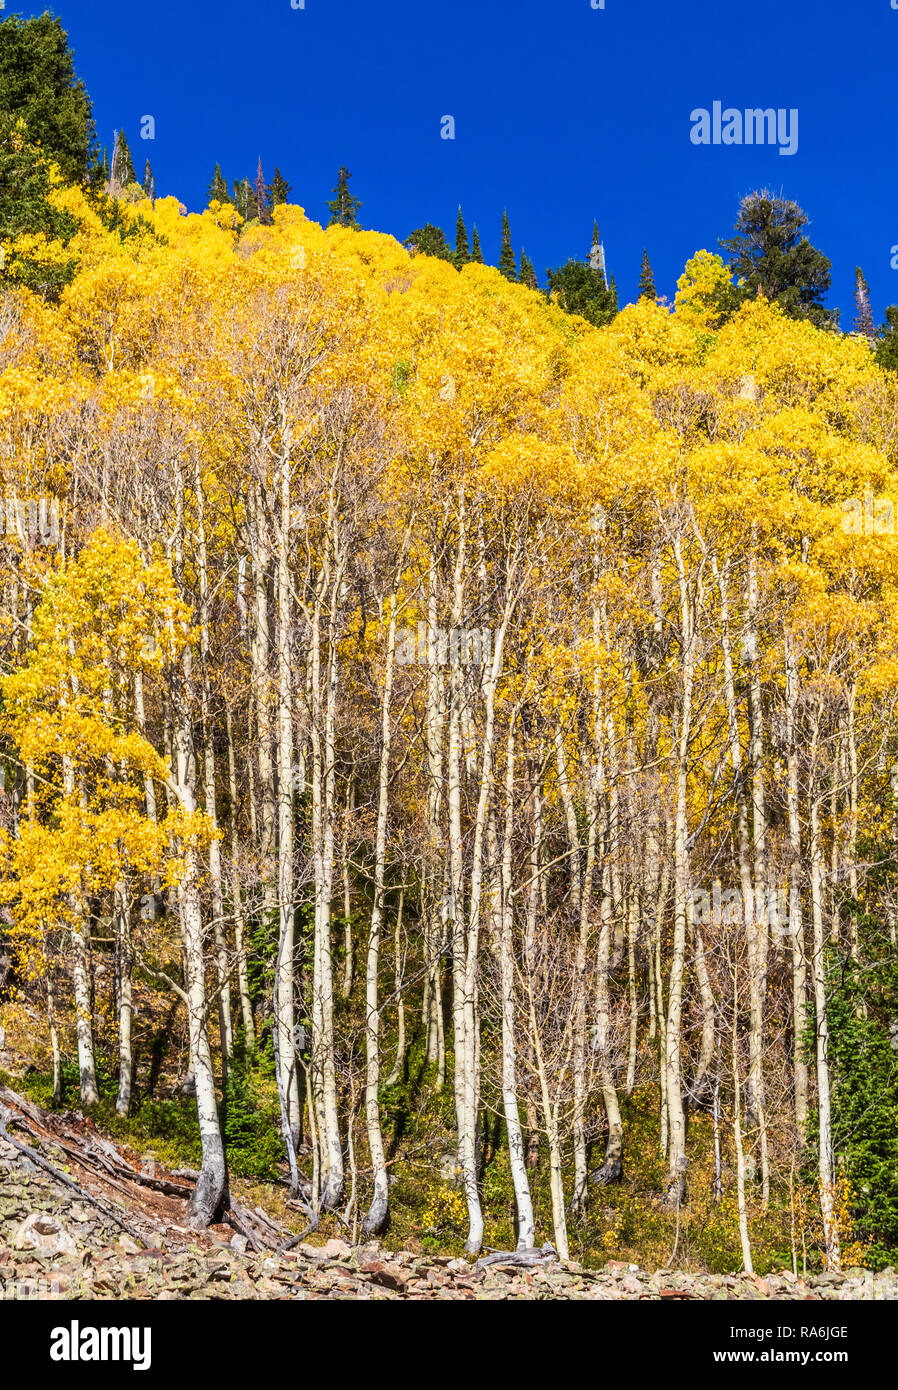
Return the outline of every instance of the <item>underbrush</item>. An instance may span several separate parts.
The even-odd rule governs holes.
[[[723,1135],[722,1196],[716,1193],[713,1125],[710,1116],[699,1112],[690,1119],[688,1195],[678,1214],[662,1203],[668,1169],[661,1153],[657,1095],[650,1091],[636,1093],[624,1103],[625,1163],[622,1181],[609,1187],[589,1187],[585,1214],[567,1214],[570,1256],[588,1268],[599,1268],[611,1258],[652,1270],[665,1267],[724,1274],[743,1268],[732,1160]],[[412,1049],[397,1085],[381,1087],[381,1106],[390,1178],[390,1218],[382,1237],[387,1249],[460,1255],[467,1232],[467,1214],[460,1174],[454,1161],[454,1104],[450,1081],[439,1090],[420,1050]],[[270,1057],[238,1053],[231,1064],[221,1113],[231,1175],[280,1219],[294,1225],[297,1215],[289,1209],[276,1084]],[[136,1091],[129,1116],[115,1115],[115,1076],[101,1066],[98,1073],[99,1102],[88,1111],[98,1128],[145,1159],[152,1158],[170,1168],[200,1166],[201,1151],[194,1099],[177,1094],[161,1100]],[[765,1211],[757,1184],[748,1185],[749,1234],[755,1271],[760,1274],[795,1265],[798,1273],[822,1268],[814,1189],[774,1186]],[[482,1129],[480,1186],[487,1248],[513,1249],[516,1243],[514,1195],[508,1151],[501,1117],[487,1108]],[[543,1145],[537,1166],[528,1171],[539,1243],[553,1239],[547,1151]],[[19,1078],[0,1074],[0,1082],[22,1091],[46,1109],[52,1108],[52,1075],[34,1069]],[[357,1119],[355,1153],[358,1170],[358,1222],[364,1214],[368,1177],[363,1117]],[[79,1109],[77,1067],[65,1064],[61,1109]],[[318,1236],[347,1235],[346,1226],[334,1216],[323,1216]],[[855,1243],[845,1245],[850,1263],[883,1264]],[[590,1171],[602,1163],[602,1143],[595,1144],[590,1156]],[[302,1153],[300,1167],[310,1172],[308,1154]]]

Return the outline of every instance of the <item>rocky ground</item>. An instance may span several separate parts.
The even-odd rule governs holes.
[[[239,1209],[246,1235],[222,1225],[200,1235],[185,1226],[186,1198],[178,1193],[185,1175],[155,1174],[153,1189],[140,1177],[139,1161],[90,1131],[80,1116],[50,1117],[29,1104],[24,1112],[14,1107],[7,1090],[0,1098],[0,1120],[5,1120],[8,1140],[0,1137],[0,1298],[145,1299],[562,1300],[898,1300],[898,1274],[858,1270],[796,1278],[790,1271],[762,1277],[689,1274],[674,1270],[647,1271],[611,1260],[602,1271],[588,1271],[547,1251],[533,1268],[517,1268],[499,1254],[477,1264],[454,1258],[384,1252],[376,1241],[354,1248],[341,1239],[284,1250],[284,1237],[259,1209]]]

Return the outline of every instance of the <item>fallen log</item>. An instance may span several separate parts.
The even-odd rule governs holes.
[[[511,1252],[507,1251],[494,1251],[488,1255],[480,1258],[475,1265],[476,1271],[492,1266],[509,1266],[529,1268],[545,1265],[558,1260],[558,1255],[551,1243],[546,1242],[540,1249],[533,1248]]]
[[[58,1169],[36,1149],[13,1138],[8,1129],[8,1124],[16,1122],[16,1118],[7,1105],[0,1105],[0,1137],[30,1160],[46,1171],[58,1182],[76,1193],[80,1199],[94,1205],[106,1216],[126,1231],[146,1249],[147,1243],[145,1237],[139,1230],[117,1213],[114,1208],[79,1185]]]
[[[138,1197],[125,1184],[146,1188],[185,1201],[190,1199],[198,1173],[192,1169],[178,1169],[170,1179],[138,1170],[130,1164],[114,1145],[99,1135],[82,1136],[60,1117],[44,1112],[30,1100],[5,1087],[0,1089],[0,1111],[7,1121],[24,1130],[40,1145],[54,1145],[75,1165],[132,1201]],[[229,1194],[221,1219],[245,1238],[255,1252],[263,1253],[283,1248],[285,1240],[293,1245],[292,1232],[276,1223],[260,1209],[248,1210]],[[12,1139],[4,1125],[0,1131],[12,1146],[37,1163],[58,1180],[98,1208],[145,1246],[145,1238],[101,1198],[96,1197],[62,1173],[36,1149]]]

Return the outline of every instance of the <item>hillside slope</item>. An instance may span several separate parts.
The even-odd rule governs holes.
[[[898,1299],[896,1271],[813,1275],[803,1279],[786,1272],[766,1276],[703,1276],[670,1269],[651,1273],[613,1261],[601,1272],[587,1271],[548,1252],[534,1268],[522,1269],[496,1255],[477,1262],[382,1251],[377,1240],[353,1248],[340,1238],[285,1251],[282,1244],[250,1251],[246,1237],[217,1225],[199,1237],[185,1225],[186,1199],[161,1196],[140,1183],[135,1157],[121,1152],[78,1115],[46,1113],[8,1088],[0,1089],[0,1121],[7,1138],[0,1137],[0,1297],[55,1299],[480,1299],[568,1300],[665,1299]],[[156,1171],[156,1181],[184,1185],[184,1178]],[[15,1146],[20,1142],[33,1151],[31,1157]],[[58,1169],[56,1177],[42,1165],[48,1162]],[[264,1220],[258,1220],[255,1233],[264,1232]],[[62,1177],[83,1189],[75,1192]],[[131,1168],[134,1180],[122,1177]]]

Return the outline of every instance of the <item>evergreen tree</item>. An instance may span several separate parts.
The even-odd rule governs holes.
[[[886,321],[880,329],[879,340],[875,353],[876,359],[880,366],[890,370],[898,372],[898,306],[889,306],[885,311]]]
[[[269,207],[270,190],[265,180],[261,160],[259,156],[256,176],[253,186],[254,214],[264,226],[271,222]]]
[[[519,272],[518,273],[518,282],[527,287],[534,290],[538,289],[538,281],[534,267],[523,248],[522,249]]]
[[[616,287],[613,280],[607,284],[604,269],[586,262],[571,259],[562,266],[547,271],[548,293],[566,312],[579,315],[597,327],[609,322],[616,316],[618,309]]]
[[[455,263],[455,258],[450,246],[442,229],[427,222],[422,228],[417,229],[410,233],[403,243],[412,254],[423,254]]]
[[[227,183],[223,175],[219,164],[216,164],[214,173],[207,194],[207,206],[214,201],[224,204],[232,201],[232,197],[228,190]]]
[[[819,327],[836,327],[838,313],[824,309],[822,298],[831,286],[831,263],[823,253],[814,248],[803,233],[808,221],[807,214],[795,203],[762,189],[742,199],[734,237],[720,242],[721,247],[730,252],[730,266],[738,285],[738,297],[743,301],[762,295],[774,302],[790,317],[809,320]]]
[[[90,99],[82,81],[76,77],[68,36],[59,19],[48,12],[28,20],[14,14],[0,23],[0,110],[24,120],[29,141],[37,145],[58,164],[65,180],[80,182],[86,178],[95,160],[95,132]]]
[[[459,270],[472,259],[466,229],[462,214],[461,207],[459,207],[457,216],[455,250],[455,264]]]
[[[112,193],[115,197],[130,184],[135,182],[136,178],[130,150],[124,132],[120,130],[117,134],[113,154],[110,175],[110,184]]]
[[[344,165],[340,167],[337,186],[332,190],[336,196],[326,204],[331,214],[328,226],[338,225],[359,230],[358,213],[362,205],[361,200],[349,191],[349,179],[353,176]]]
[[[872,341],[875,337],[875,329],[871,305],[869,289],[860,266],[856,270],[855,298],[856,312],[854,331],[864,335]]]
[[[472,230],[471,257],[471,261],[478,264],[484,264],[478,231],[475,223]]]
[[[637,298],[646,298],[657,301],[657,293],[652,269],[646,248],[644,249],[638,286],[639,293]]]
[[[270,189],[270,207],[273,208],[287,203],[291,192],[291,186],[283,177],[278,166],[276,166]]]
[[[841,1168],[850,1184],[855,1235],[871,1242],[866,1258],[876,1269],[895,1262],[898,1255],[898,1129],[894,1120],[898,1111],[898,1062],[892,1030],[898,1013],[898,967],[879,936],[878,924],[864,918],[856,925],[865,942],[864,965],[847,958],[827,959],[828,993],[827,1011],[831,1073],[833,1142]]]
[[[506,209],[503,213],[502,222],[502,243],[498,269],[505,278],[512,282],[516,281],[517,276],[515,255],[512,246],[508,214]]]
[[[71,280],[76,264],[75,258],[58,263],[40,255],[39,248],[30,254],[26,251],[17,252],[13,244],[20,236],[42,236],[65,247],[78,229],[74,218],[53,206],[47,198],[51,188],[51,160],[41,148],[29,142],[25,123],[10,113],[0,113],[0,240],[7,244],[0,268],[0,283],[23,285],[48,299],[55,298],[61,288]]]
[[[155,201],[156,194],[155,187],[155,181],[153,176],[149,159],[146,160],[143,184],[144,193],[152,200]]]

